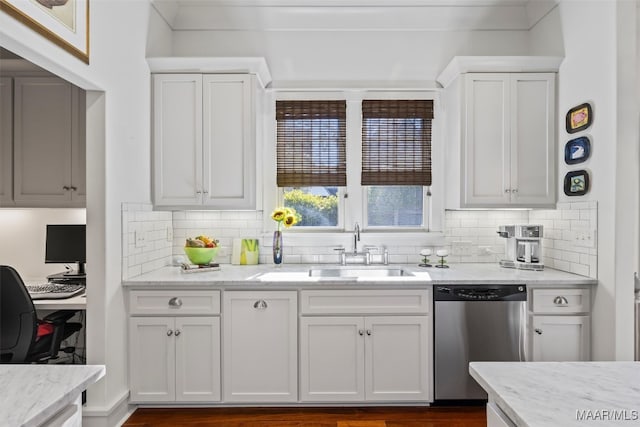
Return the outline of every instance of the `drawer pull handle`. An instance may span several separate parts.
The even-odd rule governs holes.
[[[172,307],[180,307],[182,306],[182,302],[180,298],[174,297],[170,299],[168,304]]]
[[[568,304],[568,300],[563,296],[558,296],[554,298],[554,304],[563,306],[567,306]]]
[[[364,330],[360,329],[359,331],[358,329],[358,333],[361,337],[362,336],[364,335]]]
[[[541,329],[537,328],[533,330],[539,335],[543,335],[541,334],[543,333]]]
[[[369,329],[367,329],[366,332],[367,335],[370,336],[372,335],[372,331]]]
[[[266,309],[268,306],[265,300],[261,299],[260,299],[253,304],[253,307],[257,309]]]
[[[175,336],[179,336],[181,333],[182,332],[178,329],[176,329],[175,332]]]
[[[70,187],[68,186],[63,186],[63,190],[68,191],[70,190]]]
[[[166,333],[168,337],[172,336],[173,334],[173,330],[169,329]]]

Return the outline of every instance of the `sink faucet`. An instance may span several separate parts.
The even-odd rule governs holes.
[[[358,253],[357,246],[359,240],[360,242],[360,228],[358,223],[356,222],[355,221],[354,230],[354,238],[353,253],[356,254]]]

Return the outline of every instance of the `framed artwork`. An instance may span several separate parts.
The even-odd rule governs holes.
[[[589,191],[590,183],[589,175],[588,171],[584,170],[578,170],[576,171],[571,171],[566,174],[564,180],[564,193],[568,196],[580,196],[585,194]]]
[[[89,64],[89,0],[0,0],[0,11],[8,14],[76,57]]]
[[[591,153],[591,144],[589,138],[585,136],[573,139],[569,141],[565,144],[564,155],[566,164],[576,164],[581,163],[587,160]]]
[[[566,118],[566,131],[571,134],[578,132],[587,128],[592,124],[593,120],[593,113],[591,105],[589,103],[585,103],[570,109],[567,113]]]

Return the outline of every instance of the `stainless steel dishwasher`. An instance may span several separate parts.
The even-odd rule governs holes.
[[[456,285],[446,286],[438,285],[434,287],[435,371],[435,399],[440,401],[451,400],[470,400],[487,399],[487,395],[469,374],[469,361],[525,361],[526,301],[526,285]]]

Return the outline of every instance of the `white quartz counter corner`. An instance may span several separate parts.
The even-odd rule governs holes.
[[[99,380],[105,373],[105,367],[101,365],[24,365],[6,364],[0,366],[0,387],[2,394],[0,401],[0,426],[39,426],[51,418],[68,405],[72,404],[89,385]]]
[[[469,371],[472,377],[487,391],[489,398],[519,427],[618,426],[640,426],[640,362],[471,362]]]
[[[166,267],[123,281],[124,286],[135,288],[156,287],[172,287],[176,286],[196,288],[219,287],[272,287],[285,288],[341,286],[353,287],[378,285],[383,286],[392,285],[396,286],[421,287],[425,285],[448,284],[525,284],[538,287],[585,286],[598,284],[595,279],[548,268],[542,271],[531,271],[503,268],[493,263],[449,264],[450,268],[421,268],[414,264],[410,265],[399,264],[362,266],[352,265],[345,267],[330,264],[316,265],[292,264],[277,266],[270,264],[246,266],[222,264],[220,271],[194,272],[184,272],[178,267]],[[394,277],[322,278],[309,276],[309,268],[402,268],[413,275]]]

